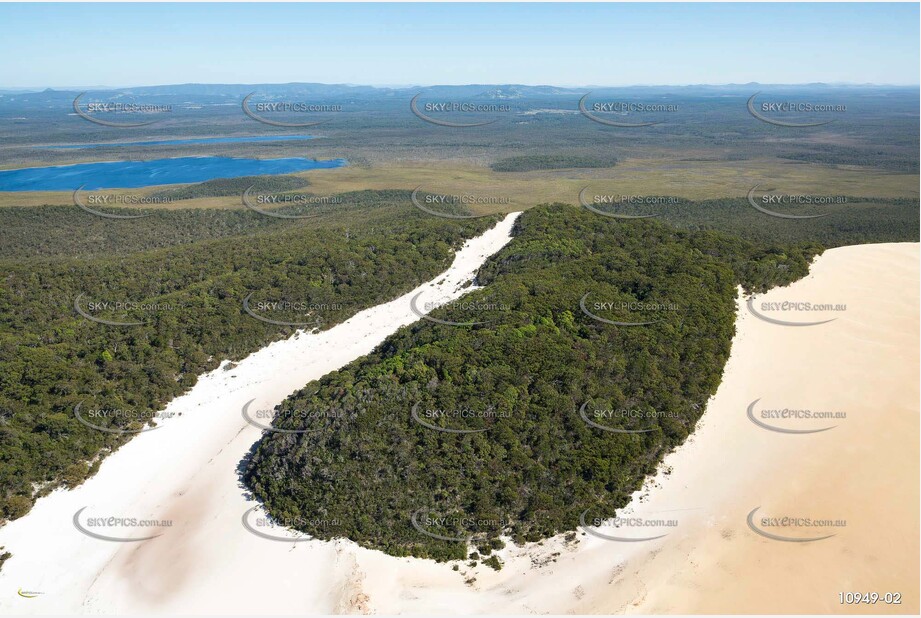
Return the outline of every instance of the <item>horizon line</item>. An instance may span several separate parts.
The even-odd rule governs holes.
[[[283,82],[205,82],[194,81],[150,84],[138,84],[127,86],[92,85],[80,86],[12,86],[0,85],[0,90],[16,90],[40,93],[49,90],[58,91],[95,90],[116,90],[176,86],[275,86],[308,85],[373,88],[378,89],[398,89],[479,86],[487,87],[510,86],[517,86],[534,88],[547,87],[563,88],[576,90],[595,88],[664,88],[758,86],[816,86],[921,88],[921,83],[833,82],[812,81],[806,82],[742,82],[663,84],[653,83],[566,85],[547,83],[532,84],[512,82],[481,82],[459,83],[412,84],[377,84],[365,83],[297,81]]]

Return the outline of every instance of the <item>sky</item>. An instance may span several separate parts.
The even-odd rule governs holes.
[[[0,88],[109,86],[116,87],[186,83],[264,83],[311,82],[373,85],[508,84],[590,86],[837,82],[917,85],[919,81],[919,7],[918,3],[726,4],[254,4],[37,4],[0,4]]]

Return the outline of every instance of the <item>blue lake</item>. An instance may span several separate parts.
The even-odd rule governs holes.
[[[94,162],[71,165],[0,170],[0,191],[72,191],[82,186],[87,190],[115,188],[137,188],[156,185],[196,183],[214,179],[246,176],[283,174],[315,169],[337,168],[348,164],[344,158],[320,161],[305,158],[256,159],[207,156],[168,158],[145,161]]]
[[[277,136],[229,137],[177,139],[143,141],[75,144],[63,145],[37,146],[37,148],[60,149],[81,149],[111,147],[138,146],[185,145],[234,143],[292,141],[297,141],[313,139],[313,136],[301,135],[283,135]]]

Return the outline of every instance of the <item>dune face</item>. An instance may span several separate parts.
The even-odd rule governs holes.
[[[691,566],[669,579],[646,582],[651,594],[636,611],[823,613],[827,612],[918,613],[919,392],[919,253],[917,244],[884,244],[836,248],[819,258],[806,279],[764,295],[772,300],[806,300],[847,304],[835,321],[812,327],[779,327],[742,314],[737,341],[724,383],[708,413],[709,419],[688,451],[708,451],[699,473],[685,479],[693,494],[700,494],[702,481],[736,477],[732,494],[722,499],[723,508],[711,511],[702,526],[669,552]],[[775,427],[813,433],[790,434],[767,430],[748,420],[745,410],[755,398],[761,398],[755,410],[788,409],[833,412],[835,419],[772,419],[756,416]],[[762,526],[763,516],[835,520],[835,526]],[[874,605],[841,605],[838,593],[879,593],[882,599]],[[759,530],[801,542],[778,541],[753,533],[745,518],[756,506],[761,508],[752,521]],[[684,479],[682,465],[692,453],[676,455],[674,483]],[[886,605],[881,596],[901,593],[901,605]]]
[[[692,440],[665,462],[674,470],[645,506],[699,507],[685,529],[661,545],[662,552],[640,556],[628,575],[576,609],[584,612],[623,611],[638,613],[918,613],[919,362],[919,245],[907,243],[853,246],[829,250],[817,260],[807,278],[759,297],[754,301],[782,301],[846,304],[846,310],[819,315],[835,321],[808,327],[783,327],[758,319],[742,306],[732,353],[721,385]],[[841,605],[839,593],[880,593],[876,605]],[[827,520],[835,525],[808,526],[788,521],[803,518]],[[797,418],[792,411],[834,414],[828,418]],[[885,593],[901,594],[901,605],[886,605]],[[751,421],[746,409],[758,398],[751,415],[775,431]],[[802,313],[789,319],[811,321]],[[645,592],[631,598],[630,588]],[[746,518],[757,507],[750,527]]]
[[[259,613],[813,613],[918,613],[918,603],[919,245],[904,243],[833,248],[817,259],[806,279],[753,298],[751,306],[740,296],[736,334],[722,383],[692,437],[665,461],[659,472],[618,516],[632,520],[675,522],[655,529],[654,540],[626,543],[604,539],[622,530],[610,524],[526,546],[504,548],[501,571],[397,558],[361,548],[348,541],[318,542],[264,524],[238,482],[237,467],[261,431],[241,419],[241,407],[255,396],[257,408],[270,407],[302,384],[368,351],[397,326],[415,320],[406,297],[361,314],[329,331],[273,344],[232,368],[215,371],[170,406],[187,413],[125,446],[105,461],[98,475],[77,489],[42,498],[30,514],[0,530],[0,543],[15,554],[0,574],[0,609],[10,613],[100,612]],[[169,523],[151,532],[162,535],[144,542],[104,542],[79,534],[70,520],[83,505],[87,514],[133,515]],[[434,279],[445,295],[455,295],[479,263],[506,241],[514,215],[460,253],[450,273]],[[841,604],[839,593],[879,593],[876,605]],[[43,593],[28,600],[15,594],[19,588]],[[900,594],[900,605],[884,603],[885,593]],[[806,310],[804,303],[831,305],[823,310]],[[782,325],[776,322],[823,322],[809,326]]]
[[[782,326],[756,317],[740,297],[737,332],[722,383],[691,439],[665,460],[659,473],[618,517],[678,521],[665,537],[644,543],[617,543],[580,533],[577,547],[561,538],[509,552],[504,570],[497,575],[481,568],[467,594],[435,571],[403,568],[381,578],[365,578],[372,607],[382,613],[437,611],[452,613],[635,613],[639,614],[742,613],[918,613],[918,402],[919,244],[857,245],[830,250],[817,259],[806,279],[755,297],[755,308],[774,302],[845,305],[840,311],[788,311],[783,321],[833,321],[813,326]],[[841,605],[839,592],[880,593],[876,605]],[[786,433],[765,428],[749,419],[748,406],[759,397],[751,415],[765,424],[805,433]],[[783,410],[836,415],[832,418],[806,418]],[[885,605],[884,593],[900,593],[901,605]],[[598,531],[615,535],[618,529],[610,525]]]

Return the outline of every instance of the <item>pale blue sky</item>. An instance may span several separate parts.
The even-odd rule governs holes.
[[[0,87],[132,86],[191,82],[220,83],[310,82],[397,85],[492,83],[551,84],[565,86],[603,85],[843,82],[916,85],[919,81],[919,7],[918,3],[778,4],[41,4],[0,4]]]

